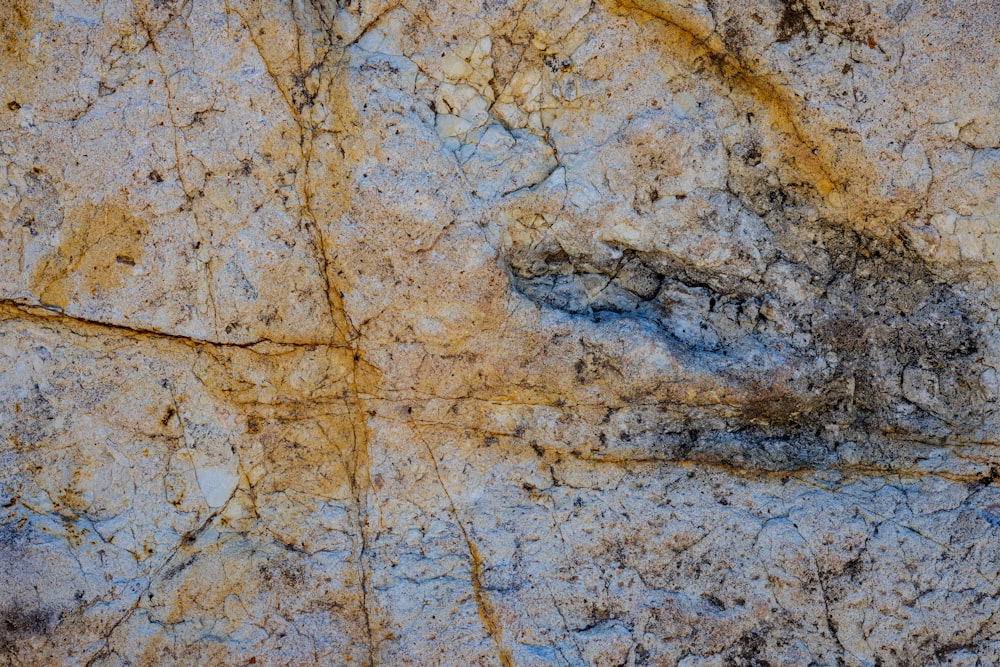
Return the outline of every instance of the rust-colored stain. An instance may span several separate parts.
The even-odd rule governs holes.
[[[38,263],[31,278],[31,289],[44,304],[64,308],[76,295],[105,293],[123,285],[125,277],[140,260],[143,252],[143,239],[148,230],[148,223],[131,215],[124,209],[115,205],[96,206],[87,205],[68,214],[58,248]]]
[[[33,23],[35,3],[24,0],[4,0],[0,5],[0,45],[8,55],[17,56],[23,51],[24,47],[30,40],[30,29]]]

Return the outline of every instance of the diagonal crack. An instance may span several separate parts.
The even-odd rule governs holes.
[[[430,445],[418,432],[413,431],[417,438],[423,443],[432,461],[437,479],[449,503],[451,511],[466,544],[469,557],[470,579],[480,618],[497,651],[499,661],[503,667],[514,667],[513,657],[504,644],[503,637],[503,630],[498,621],[496,611],[488,597],[482,585],[482,572],[483,564],[476,544],[470,535],[461,519],[453,499],[441,475],[436,455]]]
[[[133,604],[105,633],[102,646],[91,657],[84,665],[89,667],[107,656],[112,638],[119,627],[125,623],[139,610],[143,599],[150,591],[160,575],[171,576],[167,568],[186,546],[193,545],[201,534],[208,529],[218,516],[224,513],[239,491],[239,486],[237,486],[223,505],[210,514],[198,527],[184,534],[179,543],[170,555],[156,569],[149,573],[146,584],[138,594]]]
[[[281,76],[266,57],[264,45],[249,18],[225,0],[226,11],[236,15],[246,28],[247,34],[276,90],[280,95],[297,127],[299,136],[298,147],[301,179],[296,178],[300,202],[300,222],[310,232],[315,258],[324,283],[325,294],[332,323],[342,341],[357,337],[357,332],[343,307],[339,291],[335,293],[326,241],[313,205],[314,194],[309,171],[312,159],[317,129],[314,123],[307,121],[293,98],[288,85],[282,83]],[[325,63],[332,49],[323,55],[321,65]],[[343,54],[344,50],[340,48],[339,53]]]

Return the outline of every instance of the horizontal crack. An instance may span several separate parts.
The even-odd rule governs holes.
[[[229,342],[209,339],[168,332],[152,328],[134,326],[67,314],[63,310],[21,300],[0,297],[0,314],[6,319],[18,318],[39,321],[45,320],[56,322],[63,326],[74,327],[84,326],[110,330],[119,334],[172,340],[193,346],[204,346],[220,348],[250,348],[263,344],[271,344],[294,347],[337,347],[350,348],[350,346],[333,344],[326,341],[300,340],[283,340],[264,337],[242,342]]]

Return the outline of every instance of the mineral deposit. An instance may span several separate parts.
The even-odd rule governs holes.
[[[986,667],[1000,661],[1000,0],[0,0],[0,665],[341,665]]]

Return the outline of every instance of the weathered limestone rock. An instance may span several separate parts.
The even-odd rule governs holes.
[[[9,2],[0,3],[0,665],[735,665],[964,666],[1000,664],[1000,327],[1000,1],[563,0],[556,2],[177,0]]]

